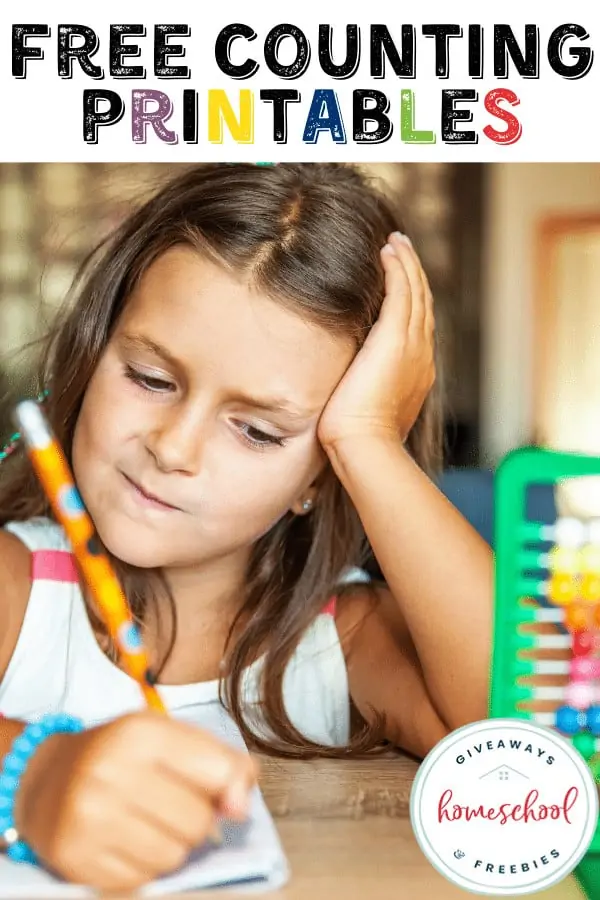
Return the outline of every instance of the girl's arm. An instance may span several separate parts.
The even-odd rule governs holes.
[[[28,603],[31,586],[30,572],[31,568],[31,554],[22,542],[15,536],[0,528],[0,684],[4,677],[18,640]]]
[[[347,655],[352,694],[359,711],[370,720],[371,708],[389,717],[389,737],[417,754],[430,749],[445,732],[486,716],[491,633],[493,576],[491,550],[411,459],[404,445],[435,380],[434,304],[425,274],[408,238],[395,233],[381,253],[386,292],[377,322],[326,406],[319,425],[319,436],[335,471],[355,505],[389,588],[378,591],[376,602],[365,590],[341,602],[338,624]]]
[[[26,547],[14,536],[0,529],[0,685],[3,679],[14,650],[23,621],[28,601],[30,589],[30,554]],[[16,739],[25,727],[24,723],[4,718],[0,707],[0,761],[7,755]],[[0,838],[0,851],[5,849]]]
[[[394,731],[401,731],[404,741],[428,750],[445,732],[487,716],[488,685],[492,623],[493,559],[490,548],[412,460],[398,440],[354,439],[336,445],[331,457],[337,473],[357,508],[388,586],[377,590],[376,601],[363,591],[341,602],[339,627],[345,638],[353,697],[362,713],[369,702],[390,717]]]

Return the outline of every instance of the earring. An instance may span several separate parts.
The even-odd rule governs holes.
[[[302,507],[303,511],[307,512],[312,508],[313,502],[310,498],[308,499],[307,499],[303,502]]]

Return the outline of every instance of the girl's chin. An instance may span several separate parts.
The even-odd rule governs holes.
[[[98,528],[99,535],[103,544],[112,556],[127,565],[142,569],[151,569],[158,568],[168,565],[170,561],[166,558],[164,537],[152,529],[148,529],[129,522],[118,523],[112,522]]]

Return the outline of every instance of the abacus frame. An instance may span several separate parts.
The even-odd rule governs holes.
[[[520,599],[515,589],[518,576],[518,561],[522,540],[522,526],[526,521],[526,491],[530,484],[554,484],[563,479],[600,475],[600,456],[560,452],[538,447],[521,447],[507,454],[496,470],[494,496],[495,604],[489,704],[489,718],[533,718],[533,712],[520,708],[515,699],[515,688],[520,668],[514,620],[515,607]],[[590,900],[600,897],[600,825],[598,825],[589,850],[575,872],[576,878]],[[542,527],[547,523],[536,523]]]

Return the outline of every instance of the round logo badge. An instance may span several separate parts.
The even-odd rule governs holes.
[[[468,891],[481,894],[516,896],[539,891],[559,882],[572,872],[590,846],[598,821],[598,793],[593,776],[583,758],[565,738],[550,729],[520,719],[489,719],[458,729],[440,742],[425,758],[416,776],[411,792],[410,812],[413,829],[420,847],[433,866],[450,881]]]

